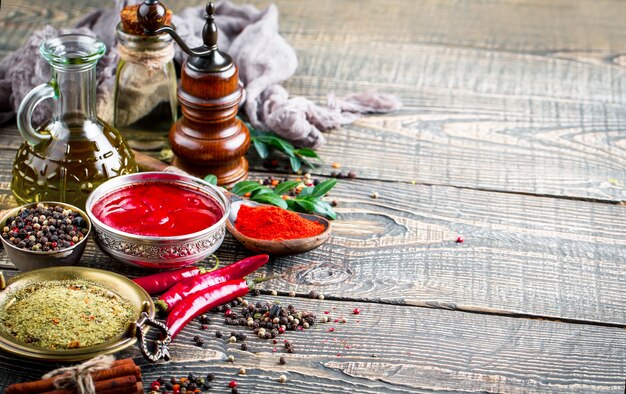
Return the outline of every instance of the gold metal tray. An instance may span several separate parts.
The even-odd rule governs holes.
[[[153,301],[146,291],[124,276],[108,271],[90,268],[65,266],[40,269],[21,274],[12,279],[7,287],[0,292],[0,307],[4,306],[13,292],[30,284],[55,280],[78,279],[94,282],[129,300],[133,307],[133,321],[129,322],[126,331],[103,343],[82,348],[74,349],[51,350],[33,346],[17,340],[8,334],[0,332],[0,349],[16,355],[28,358],[47,361],[64,362],[85,360],[99,355],[115,353],[133,345],[139,340],[142,353],[149,361],[154,362],[161,358],[169,359],[167,348],[170,340],[168,331],[164,324],[154,320],[155,309]],[[150,352],[147,348],[144,337],[148,330],[149,326],[157,328],[162,332],[165,339],[156,341],[156,352]]]

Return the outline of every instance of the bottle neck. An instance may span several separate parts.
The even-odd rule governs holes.
[[[70,126],[78,126],[87,121],[96,121],[96,63],[92,66],[81,69],[65,69],[53,67],[52,76],[57,86],[58,98],[53,110],[53,120],[60,121]]]

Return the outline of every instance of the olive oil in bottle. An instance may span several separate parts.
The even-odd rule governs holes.
[[[16,155],[13,167],[12,191],[19,203],[42,201],[62,201],[83,208],[87,197],[94,188],[107,180],[116,176],[138,171],[132,152],[118,131],[96,117],[96,65],[106,48],[101,41],[85,35],[71,34],[49,39],[40,46],[40,53],[51,64],[52,76],[51,81],[33,89],[23,100],[17,113],[18,128],[25,140]],[[36,131],[31,124],[32,113],[36,105],[44,99],[53,99],[52,119],[42,128]]]

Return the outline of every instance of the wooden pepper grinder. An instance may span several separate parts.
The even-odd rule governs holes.
[[[147,34],[155,34],[168,33],[189,56],[182,68],[181,84],[178,89],[178,98],[182,108],[183,116],[171,128],[169,138],[172,150],[175,154],[174,165],[196,176],[203,177],[208,174],[217,175],[219,185],[229,186],[247,177],[248,171],[248,163],[244,156],[250,145],[250,136],[247,127],[236,117],[243,92],[238,79],[238,68],[229,55],[220,51],[217,46],[217,27],[214,22],[214,5],[210,2],[206,7],[208,17],[202,33],[203,46],[190,49],[172,28],[164,25],[165,7],[157,0],[145,0],[137,10],[138,21]]]

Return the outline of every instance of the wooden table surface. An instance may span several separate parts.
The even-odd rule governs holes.
[[[278,290],[279,297],[261,296],[315,312],[347,317],[348,323],[319,325],[307,331],[284,334],[296,345],[285,366],[277,364],[284,351],[256,338],[248,340],[251,352],[213,338],[215,329],[227,329],[216,315],[208,331],[189,326],[173,343],[170,364],[146,365],[135,348],[124,353],[140,362],[146,383],[162,375],[216,373],[215,392],[228,392],[227,383],[236,378],[241,392],[305,392],[406,393],[493,392],[624,393],[626,350],[626,122],[626,2],[615,0],[387,0],[332,0],[300,1],[278,0],[281,33],[297,51],[300,63],[297,73],[285,85],[291,92],[323,103],[326,93],[344,94],[373,88],[400,96],[405,108],[386,116],[369,116],[326,135],[328,142],[319,152],[326,162],[311,173],[317,178],[328,177],[334,161],[359,174],[356,180],[342,180],[332,194],[340,202],[333,238],[315,252],[272,260],[262,272],[280,277],[264,288]],[[45,25],[70,26],[84,13],[108,2],[73,0],[3,0],[0,15],[0,57],[20,46],[32,31]],[[9,191],[12,158],[21,141],[13,123],[0,128],[0,208],[16,205]],[[0,352],[0,386],[36,378],[53,366],[18,359]],[[141,274],[113,262],[90,243],[82,263],[135,275]],[[228,235],[217,255],[227,264],[250,254]],[[263,168],[261,161],[251,152],[251,178],[274,175]],[[2,251],[0,265],[10,276],[14,269]],[[208,338],[203,349],[192,344],[194,334]],[[314,289],[327,297],[322,301],[306,297]],[[175,10],[198,1],[176,1]],[[289,379],[283,385],[276,381],[282,373]],[[358,317],[350,314],[357,306],[363,311]],[[236,375],[242,366],[248,371],[246,376]],[[268,0],[253,1],[258,6],[268,5]],[[234,365],[225,361],[232,353]]]

